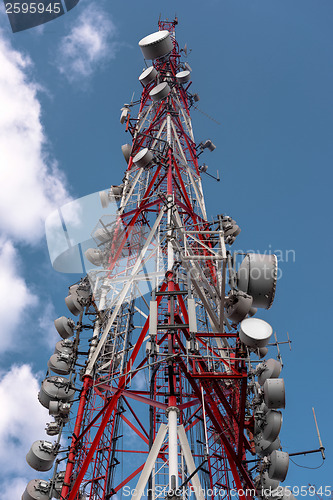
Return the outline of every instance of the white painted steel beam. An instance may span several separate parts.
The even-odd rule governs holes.
[[[178,434],[181,448],[185,458],[186,466],[187,464],[188,475],[192,475],[196,468],[194,461],[183,425],[178,425]],[[192,476],[191,482],[194,488],[194,492],[197,500],[205,500],[205,499],[198,474],[197,473]]]
[[[145,491],[145,488],[156,461],[164,440],[167,430],[167,424],[162,423],[156,436],[155,440],[151,449],[149,453],[144,467],[142,471],[131,500],[140,500]]]
[[[96,347],[92,353],[91,357],[88,363],[85,374],[87,375],[91,375],[96,361],[101,350],[107,338],[109,332],[117,316],[124,299],[126,296],[132,283],[130,278],[124,285],[123,289],[119,295],[117,300],[112,314]],[[139,270],[143,259],[152,240],[157,229],[164,214],[164,210],[161,210],[140,253],[131,273],[131,278],[135,277]]]

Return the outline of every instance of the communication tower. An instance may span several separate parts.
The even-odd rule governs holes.
[[[280,361],[267,356],[272,329],[268,323],[256,317],[257,309],[270,309],[274,298],[277,278],[277,260],[275,255],[246,254],[238,255],[230,250],[241,229],[229,215],[219,214],[210,222],[207,217],[201,179],[207,168],[200,156],[216,149],[211,139],[195,143],[190,111],[200,97],[192,92],[191,69],[182,59],[186,51],[179,48],[175,34],[176,20],[159,22],[159,30],[138,42],[147,65],[139,77],[142,93],[140,100],[123,105],[120,120],[131,137],[131,142],[122,146],[126,167],[123,183],[99,194],[104,215],[96,219],[89,248],[82,246],[89,271],[85,277],[70,287],[65,302],[74,319],[63,316],[54,321],[61,338],[48,363],[48,371],[39,393],[39,401],[55,419],[47,425],[47,433],[56,440],[34,442],[26,459],[36,471],[53,471],[52,478],[31,480],[22,496],[23,500],[58,498],[65,500],[103,500],[128,496],[134,500],[166,498],[222,499],[259,497],[283,499],[291,496],[282,488],[276,490],[287,474],[289,457],[281,448],[279,437],[285,400],[285,390]]]

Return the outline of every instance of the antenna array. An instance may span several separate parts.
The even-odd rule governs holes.
[[[70,287],[65,302],[74,319],[63,316],[55,320],[55,326],[61,338],[48,362],[48,371],[39,393],[39,400],[54,419],[47,426],[48,435],[57,441],[35,441],[27,455],[27,461],[38,472],[54,470],[51,480],[35,479],[29,483],[23,495],[22,500],[57,498],[65,500],[92,499],[107,500],[133,486],[132,500],[188,497],[193,490],[197,500],[213,497],[231,500],[234,489],[253,491],[247,497],[286,499],[292,495],[278,485],[287,477],[289,454],[282,451],[279,436],[285,399],[285,390],[280,361],[267,357],[272,327],[256,315],[259,309],[269,309],[273,303],[277,279],[277,258],[273,255],[247,254],[237,270],[230,248],[241,230],[230,216],[219,214],[212,223],[207,218],[201,176],[208,166],[199,164],[199,156],[216,148],[210,139],[197,145],[193,134],[190,111],[198,99],[192,92],[191,68],[183,63],[175,35],[176,21],[159,21],[159,30],[138,42],[144,57],[152,62],[139,77],[142,93],[139,103],[124,104],[120,119],[132,141],[122,146],[126,167],[123,183],[100,193],[100,202],[107,215],[100,218],[92,232],[92,246],[84,251],[89,274]],[[255,470],[249,468],[248,461],[253,457],[259,457]],[[68,447],[65,436],[71,439]]]

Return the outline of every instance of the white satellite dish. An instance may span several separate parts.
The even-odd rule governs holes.
[[[145,37],[139,41],[139,45],[141,49],[143,55],[145,59],[152,60],[165,56],[170,53],[173,49],[173,43],[171,39],[170,34],[168,30],[164,30],[155,32]]]
[[[38,400],[44,407],[49,408],[50,401],[55,401],[59,400],[64,401],[71,401],[74,397],[75,391],[69,387],[69,380],[63,377],[52,376],[46,378],[42,383],[41,388],[38,394]]]
[[[244,319],[248,314],[251,308],[253,299],[252,297],[240,291],[230,293],[226,302],[226,314],[228,318],[233,323],[238,323]]]
[[[253,306],[268,309],[270,308],[273,302],[275,294],[277,279],[277,259],[276,255],[270,254],[260,254],[249,253],[245,257],[239,268],[237,273],[238,283],[238,288],[243,291],[249,294],[253,297]]]
[[[264,401],[269,409],[274,409],[285,408],[285,390],[284,379],[280,378],[273,379],[267,379],[263,385]]]
[[[112,234],[107,228],[101,227],[94,232],[93,236],[94,238],[99,240],[101,243],[105,243],[111,240],[112,236]]]
[[[141,150],[134,156],[133,161],[137,167],[141,168],[145,168],[146,167],[152,162],[153,158],[153,154],[148,148],[144,148]]]
[[[268,455],[281,447],[281,443],[279,438],[278,438],[272,442],[269,441],[264,439],[262,433],[254,437],[255,449],[256,452],[260,457]]]
[[[74,295],[69,295],[65,298],[65,302],[70,312],[75,316],[79,315],[83,310],[83,306],[82,305],[79,301],[79,298]]]
[[[246,318],[241,322],[240,326],[239,337],[242,342],[247,346],[251,348],[260,348],[265,347],[269,340],[273,332],[272,327],[266,322],[258,318]]]
[[[130,157],[130,155],[132,150],[132,146],[129,144],[127,143],[123,145],[122,144],[121,148],[123,155],[127,164],[128,164]]]
[[[54,401],[50,401],[49,406],[49,414],[55,417],[58,417],[67,422],[69,419],[69,414],[71,409],[72,403],[70,402],[65,402],[53,400]]]
[[[176,75],[176,77],[177,81],[181,84],[184,84],[190,81],[191,75],[191,74],[189,70],[185,70],[180,72],[179,71]]]
[[[54,353],[57,354],[72,354],[73,352],[74,345],[72,340],[66,339],[65,340],[59,341],[56,343]]]
[[[59,375],[69,375],[73,358],[73,357],[68,354],[62,353],[54,353],[50,358],[48,362],[48,368],[53,372]]]
[[[139,81],[145,86],[146,86],[155,80],[158,74],[157,70],[153,67],[155,66],[151,66],[149,67],[143,71],[139,78]]]
[[[270,489],[268,488],[275,489],[279,486],[279,482],[278,480],[274,480],[269,477],[267,471],[263,472],[259,479],[259,483],[261,488],[266,489]]]
[[[49,482],[39,479],[35,479],[30,481],[27,486],[22,496],[21,500],[49,500],[49,494],[51,486]]]
[[[269,359],[259,364],[256,369],[256,374],[258,374],[258,381],[261,386],[262,386],[267,379],[274,378],[278,378],[281,372],[282,368],[282,366],[280,362],[274,359]]]
[[[75,323],[70,319],[64,316],[57,318],[54,322],[55,327],[60,336],[64,339],[66,339],[74,335],[74,333]]]
[[[85,252],[85,256],[89,262],[98,267],[103,263],[104,257],[104,253],[102,250],[95,248],[88,248]]]
[[[29,451],[26,456],[26,460],[29,465],[35,470],[44,472],[50,470],[52,467],[57,454],[55,450],[55,446],[51,442],[42,440],[38,440],[33,443]]]
[[[258,353],[256,354],[258,354],[260,359],[264,358],[267,354],[268,353],[268,349],[267,347],[263,347],[258,349]]]
[[[284,481],[287,475],[288,470],[289,466],[289,454],[285,452],[276,450],[271,453],[269,457],[270,465],[268,470],[268,474],[270,478],[275,480]]]
[[[157,102],[167,97],[171,90],[167,82],[162,82],[154,87],[149,93],[149,94],[153,101]]]
[[[264,421],[262,426],[262,430],[263,438],[269,441],[273,442],[278,436],[280,432],[282,424],[282,412],[274,410],[270,410],[265,414]]]

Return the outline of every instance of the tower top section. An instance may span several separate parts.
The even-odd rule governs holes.
[[[178,26],[178,18],[176,15],[173,21],[169,21],[168,19],[164,20],[159,19],[158,23],[159,29],[160,30],[167,30],[171,33],[175,34],[175,28],[177,24]]]

